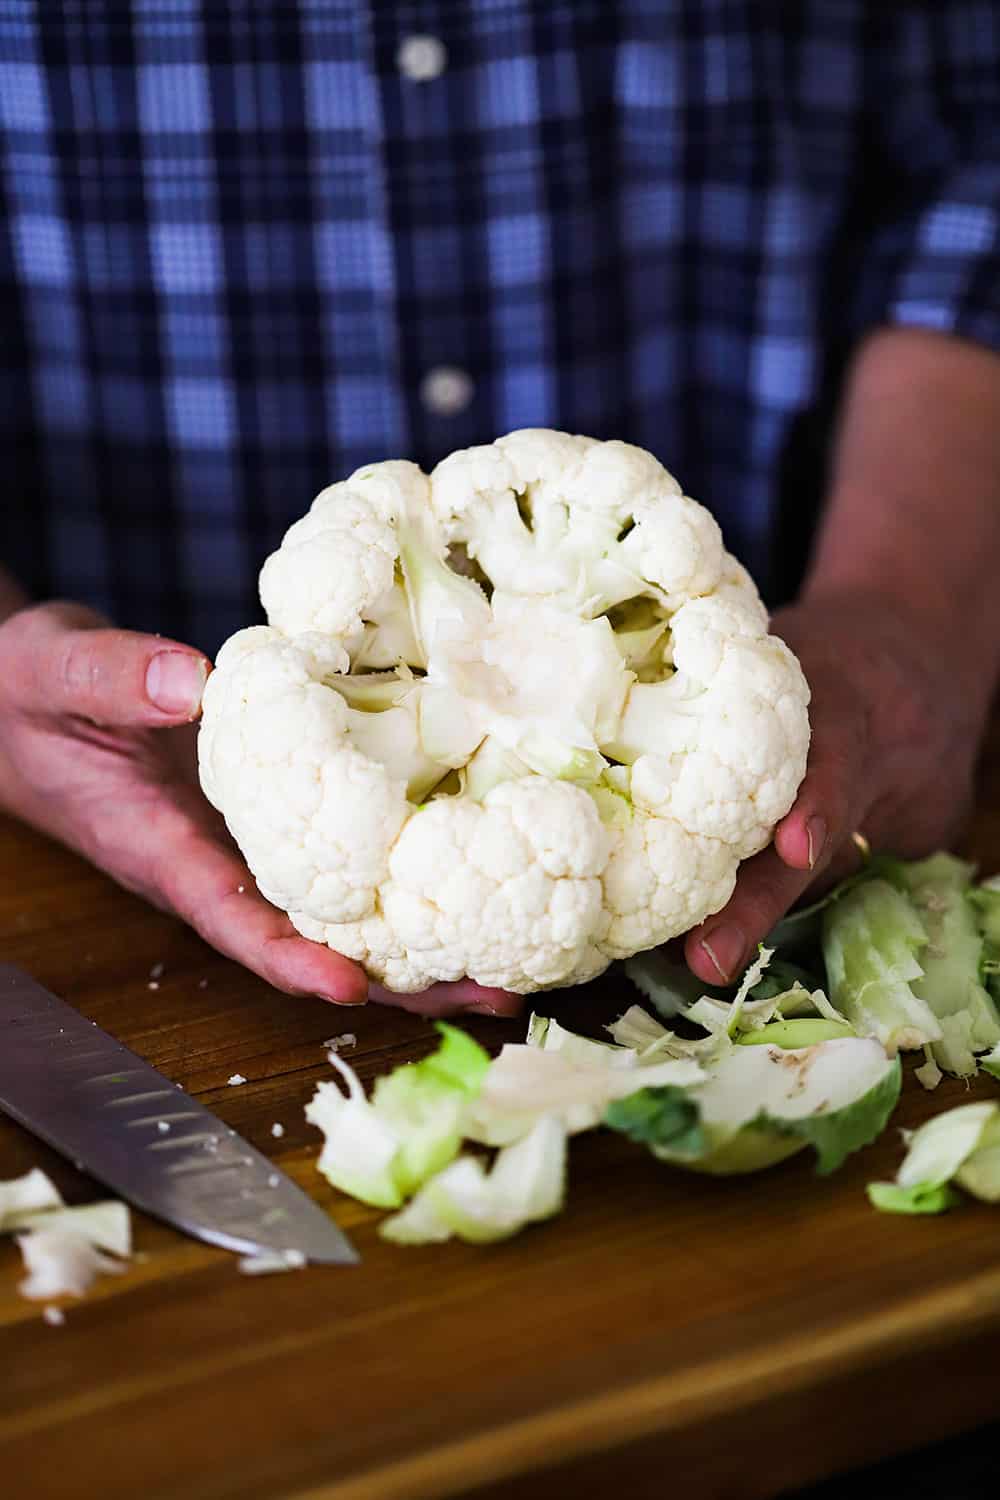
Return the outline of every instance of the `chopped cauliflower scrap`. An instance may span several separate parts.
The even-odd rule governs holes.
[[[263,894],[305,935],[363,964],[370,977],[404,993],[468,975],[482,984],[525,992],[588,981],[615,959],[658,946],[724,906],[741,862],[763,848],[796,796],[809,748],[808,687],[793,652],[773,635],[751,577],[725,550],[717,523],[649,453],[631,446],[537,428],[450,455],[429,475],[407,462],[374,463],[323,492],[263,566],[260,589],[269,624],[240,631],[224,645],[205,690],[198,756],[203,789],[225,818]]]
[[[131,1255],[131,1224],[128,1206],[116,1200],[68,1208],[52,1181],[39,1169],[34,1169],[20,1178],[0,1183],[0,1233],[13,1231],[28,1275],[19,1285],[20,1294],[29,1299],[45,1300],[64,1295],[82,1297],[99,1274],[122,1274]],[[43,1315],[48,1322],[62,1322],[58,1309],[47,1308]]]

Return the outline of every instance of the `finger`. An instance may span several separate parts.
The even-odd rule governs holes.
[[[70,715],[108,726],[164,727],[191,721],[197,716],[210,665],[204,655],[191,647],[164,638],[109,628],[98,615],[79,606],[57,604],[23,612],[9,622],[4,659],[4,697],[18,711],[37,716]]]
[[[285,993],[315,995],[339,1005],[361,1005],[367,1000],[368,980],[360,966],[322,945],[298,935],[287,916],[261,897],[243,861],[205,830],[188,824],[176,838],[168,839],[159,886],[167,905],[217,950],[242,964]]]
[[[731,983],[741,974],[757,945],[775,923],[796,901],[810,882],[810,873],[789,868],[770,846],[742,867],[733,896],[722,910],[688,934],[685,941],[685,957],[689,967],[704,982],[715,985]]]
[[[742,866],[733,895],[724,908],[685,936],[685,958],[692,971],[705,982],[715,985],[733,983],[753,958],[761,941],[809,888],[831,884],[857,869],[861,856],[849,839],[834,851],[828,839],[821,866],[815,871],[792,869],[779,856],[773,844]]]
[[[773,846],[786,866],[799,871],[819,871],[852,830],[860,816],[858,788],[865,783],[864,769],[867,761],[867,727],[853,700],[848,707],[838,691],[814,694],[811,717],[812,738],[807,770],[791,810],[776,826]]]
[[[772,845],[742,865],[733,895],[725,908],[687,935],[684,953],[693,972],[707,983],[730,983],[742,972],[761,940],[818,877],[830,868],[835,856],[840,864],[852,830],[861,822],[866,806],[867,727],[853,697],[846,698],[835,683],[813,694],[812,739],[807,770],[791,810],[777,826]]]
[[[857,743],[836,732],[827,739],[814,738],[814,751],[794,805],[774,830],[774,846],[779,858],[792,870],[800,870],[810,874],[822,868],[852,830],[859,799],[851,790],[861,771]]]
[[[505,1018],[515,1018],[523,1012],[524,998],[501,989],[484,987],[467,978],[449,983],[443,982],[432,985],[424,991],[410,994],[399,994],[373,983],[369,987],[369,999],[376,1003],[389,1005],[429,1017],[439,1018],[465,1013]]]
[[[205,826],[200,805],[193,808],[194,824],[183,833],[188,849],[170,855],[169,864],[183,882],[178,890],[174,885],[177,876],[168,877],[166,894],[172,908],[220,951],[241,962],[276,987],[290,993],[316,994],[334,1003],[356,1005],[370,999],[428,1016],[441,1017],[465,1012],[493,1016],[517,1016],[523,1007],[523,999],[500,989],[482,987],[468,979],[433,985],[421,993],[399,995],[369,981],[361,966],[324,946],[299,935],[285,914],[261,897],[245,864],[216,830]]]

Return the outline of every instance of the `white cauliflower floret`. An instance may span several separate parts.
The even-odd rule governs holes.
[[[512,433],[492,444],[461,451],[441,461],[431,476],[431,502],[450,542],[461,543],[501,591],[546,596],[579,613],[600,614],[622,601],[647,593],[671,607],[712,589],[720,578],[724,556],[721,534],[712,514],[683,495],[674,477],[648,452],[620,441],[605,442],[533,428]]]
[[[578,971],[606,966],[592,951],[603,927],[601,877],[612,842],[589,795],[575,786],[532,776],[495,787],[479,805],[459,798],[439,798],[408,822],[390,858],[390,880],[383,893],[384,915],[411,954],[424,956],[428,972],[455,978],[472,973],[480,982],[521,992],[573,981]]]
[[[655,817],[638,811],[620,831],[603,877],[605,904],[612,918],[601,948],[614,958],[625,958],[663,941],[662,933],[683,933],[725,904],[735,885],[737,864],[730,846],[720,840],[690,833],[672,818]]]
[[[301,909],[318,921],[355,920],[374,910],[377,889],[387,874],[389,852],[407,815],[406,783],[352,747],[348,731],[349,711],[341,695],[317,680],[318,664],[311,653],[266,627],[254,629],[252,642],[228,642],[205,689],[198,761],[205,794],[222,813],[264,895],[280,907]]]
[[[600,876],[606,864],[612,840],[587,793],[570,785],[533,776],[496,786],[480,804],[453,797],[439,798],[410,818],[393,848],[379,914],[352,924],[323,926],[295,910],[289,914],[299,930],[373,969],[392,988],[402,992],[422,989],[435,981],[473,974],[481,983],[517,991],[530,991],[553,985],[583,982],[605,969],[609,958],[594,946],[604,927]]]
[[[611,752],[632,767],[630,790],[636,804],[661,817],[673,817],[688,831],[725,841],[742,860],[766,845],[777,820],[788,811],[805,770],[809,739],[807,709],[809,690],[796,658],[784,643],[764,631],[755,612],[734,599],[707,599],[690,601],[678,610],[671,622],[675,676],[659,683],[634,683]]]
[[[367,499],[351,491],[349,484],[333,484],[318,496],[307,515],[290,527],[279,549],[268,558],[260,572],[259,594],[271,626],[292,637],[309,630],[346,637],[360,630],[363,617],[391,592],[397,552],[393,530]]]
[[[767,631],[767,616],[750,576],[724,549],[717,524],[651,455],[627,444],[531,429],[450,456],[429,477],[405,461],[370,465],[322,494],[262,570],[261,587],[271,626],[242,631],[224,646],[206,689],[199,755],[204,791],[223,813],[265,896],[288,913],[297,930],[361,963],[370,975],[400,992],[463,976],[520,992],[584,981],[620,957],[677,937],[726,903],[741,860],[763,847],[795,798],[808,750],[808,689],[793,653]]]
[[[752,616],[758,631],[764,635],[768,632],[769,616],[750,574],[736,558],[724,553],[722,576],[712,592],[715,599],[733,604]]]
[[[724,552],[721,532],[715,518],[703,507],[681,494],[670,494],[659,497],[640,510],[636,524],[622,544],[622,552],[637,574],[658,586],[668,607],[673,609],[687,600],[710,592],[718,584],[722,571]]]

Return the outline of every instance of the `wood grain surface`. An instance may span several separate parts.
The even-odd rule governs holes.
[[[13,1244],[0,1242],[0,1494],[22,1497],[169,1500],[421,1500],[425,1497],[605,1496],[761,1497],[983,1421],[1000,1411],[995,1375],[1000,1320],[1000,1210],[972,1203],[938,1220],[878,1216],[866,1203],[865,1182],[892,1174],[902,1152],[895,1129],[824,1181],[803,1156],[758,1177],[720,1182],[671,1171],[622,1139],[602,1132],[573,1141],[568,1206],[562,1217],[496,1247],[393,1248],[377,1238],[378,1213],[336,1195],[314,1171],[319,1138],[302,1116],[316,1079],[329,1073],[321,1043],[334,1033],[357,1033],[352,1059],[365,1079],[426,1051],[434,1040],[427,1022],[380,1007],[349,1010],[282,997],[51,843],[12,823],[0,821],[0,958],[19,963],[214,1109],[333,1212],[363,1255],[362,1265],[259,1278],[239,1276],[234,1259],[136,1215],[137,1264],[66,1307],[66,1325],[52,1328],[16,1291],[21,1266]],[[0,1179],[42,1164],[74,1202],[97,1197],[100,1190],[11,1123],[0,1118]],[[546,997],[542,1007],[579,1029],[598,1028],[635,998],[617,975],[586,990]],[[995,736],[984,764],[979,812],[968,847],[988,873],[1000,867],[1000,742]],[[896,1122],[907,1127],[949,1104],[988,1095],[997,1085],[946,1083],[931,1097],[912,1082],[912,1064]],[[469,1021],[469,1029],[491,1048],[521,1034],[512,1023]],[[244,1087],[225,1086],[234,1071],[249,1079]]]

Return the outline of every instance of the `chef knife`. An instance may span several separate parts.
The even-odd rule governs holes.
[[[0,1109],[135,1206],[197,1238],[247,1256],[269,1255],[326,1263],[355,1263],[359,1256],[336,1224],[280,1170],[202,1105],[103,1030],[13,965],[0,964]]]

